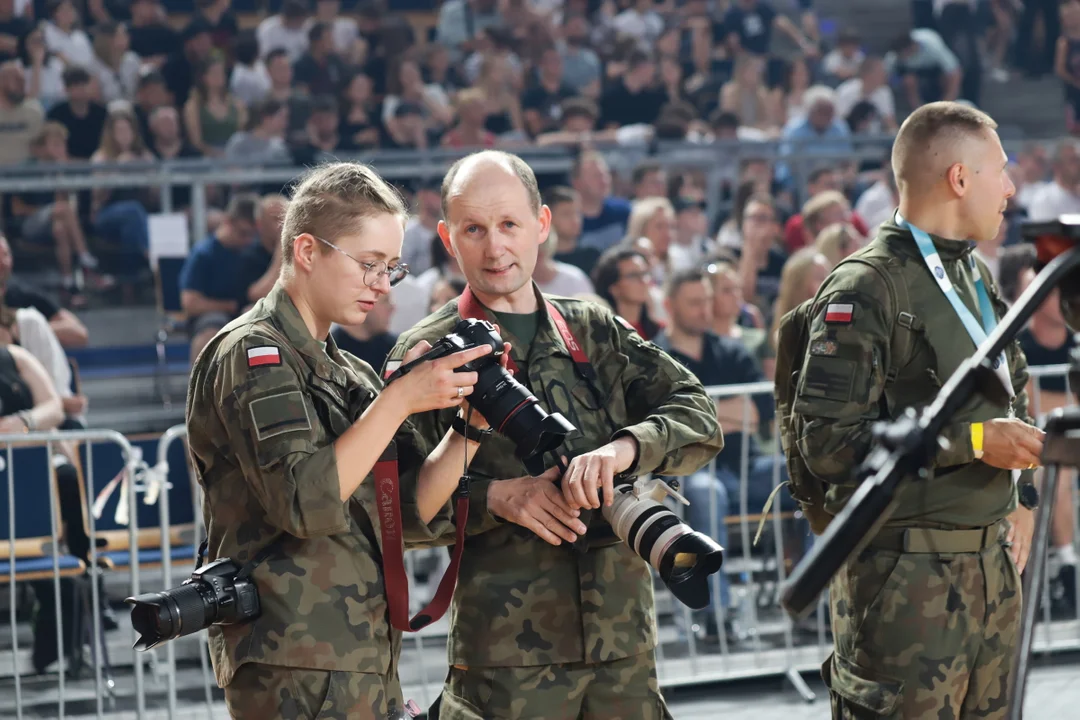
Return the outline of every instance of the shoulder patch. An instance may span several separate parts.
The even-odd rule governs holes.
[[[278,366],[282,363],[279,349],[274,346],[261,346],[247,349],[247,364],[249,368],[264,366]]]
[[[272,437],[289,432],[311,430],[311,425],[303,395],[300,391],[288,391],[254,400],[250,404],[250,411],[257,438],[260,442]]]
[[[636,331],[632,324],[620,315],[614,315],[615,319],[628,330],[632,331]]]
[[[826,309],[824,321],[829,324],[850,324],[853,320],[854,308],[854,304],[850,303],[830,303]]]
[[[386,363],[383,375],[383,379],[385,380],[402,365],[402,360],[391,360]]]

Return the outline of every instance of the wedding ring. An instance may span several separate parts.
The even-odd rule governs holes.
[[[464,388],[462,387],[458,387],[457,390],[457,396],[458,398],[462,398],[464,394]]]

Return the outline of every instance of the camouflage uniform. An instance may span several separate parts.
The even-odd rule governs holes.
[[[494,434],[482,443],[469,470],[482,478],[472,485],[468,538],[450,616],[449,661],[453,668],[442,701],[442,719],[477,718],[662,718],[668,715],[656,681],[654,653],[656,641],[652,579],[648,565],[616,539],[581,554],[568,545],[552,546],[526,529],[490,514],[486,502],[490,482],[527,475],[508,438]],[[640,445],[634,473],[690,474],[706,464],[723,446],[712,402],[694,376],[595,303],[551,297],[598,376],[597,388],[580,376],[534,285],[540,308],[536,336],[526,349],[504,325],[503,332],[520,373],[516,378],[532,390],[547,410],[562,413],[580,432],[569,435],[558,451],[569,459],[596,449],[619,436],[632,435]],[[451,331],[460,316],[453,301],[400,337],[387,362],[392,368],[419,339],[433,343]],[[443,436],[453,419],[452,410],[418,415],[414,422],[428,441]],[[589,523],[590,529],[607,525],[598,511]]]
[[[390,628],[380,563],[381,543],[372,482],[369,476],[346,503],[341,502],[334,442],[366,408],[382,384],[369,366],[337,348],[330,337],[324,346],[312,337],[287,293],[278,285],[250,311],[225,327],[202,352],[192,370],[188,399],[187,423],[191,458],[205,493],[204,508],[210,559],[229,557],[243,564],[283,531],[282,547],[254,571],[263,611],[254,622],[209,628],[209,643],[216,676],[234,716],[264,719],[314,717],[324,703],[333,713],[319,717],[385,718],[389,710],[402,707],[396,669],[401,635]],[[415,473],[406,472],[426,454],[426,447],[407,422],[397,436],[402,473],[403,521],[410,540],[431,539],[415,507]]]
[[[1021,608],[1021,584],[1004,540],[1007,516],[1017,507],[1012,474],[975,460],[969,424],[1008,416],[1010,409],[976,395],[962,407],[942,434],[949,442],[932,457],[932,479],[907,486],[890,521],[861,554],[847,563],[832,581],[830,598],[835,647],[822,672],[831,690],[834,718],[1004,718]],[[896,263],[907,282],[910,307],[898,307],[875,270],[858,262],[838,266],[819,291],[812,311],[808,353],[793,408],[803,427],[798,447],[812,472],[828,484],[826,509],[837,513],[855,491],[853,471],[870,449],[872,422],[930,404],[945,382],[974,351],[967,331],[928,270],[910,232],[889,221],[860,256],[879,264]],[[960,298],[978,319],[979,306],[968,261],[969,244],[932,238]],[[1027,364],[1017,342],[1006,351],[1015,395],[1010,408],[1017,418],[1031,422],[1027,414]],[[915,333],[908,358],[896,360],[891,346],[894,330]],[[1007,310],[983,263],[979,263],[999,319]],[[854,307],[849,321],[843,313],[826,322],[827,307]]]

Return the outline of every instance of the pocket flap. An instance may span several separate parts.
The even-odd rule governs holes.
[[[881,716],[888,716],[895,712],[900,704],[903,687],[902,682],[876,673],[859,666],[833,653],[831,660],[831,667],[822,670],[830,690],[849,702]]]

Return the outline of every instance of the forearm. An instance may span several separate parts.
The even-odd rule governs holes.
[[[420,518],[424,523],[429,523],[445,505],[455,491],[465,465],[467,452],[469,462],[473,459],[480,444],[466,439],[455,431],[449,430],[440,443],[425,461],[420,470],[417,491],[417,505]]]
[[[960,69],[947,75],[945,86],[944,99],[948,101],[953,101],[957,99],[959,95],[962,75]]]
[[[338,438],[334,445],[339,480],[341,501],[346,501],[370,473],[406,418],[400,402],[395,402],[395,393],[387,387],[367,408],[358,420]]]
[[[55,397],[38,404],[26,412],[29,421],[28,430],[41,431],[53,430],[60,425],[64,418],[63,407],[59,398]]]
[[[270,266],[264,274],[248,288],[247,295],[249,301],[254,302],[266,296],[275,284],[280,272],[280,255],[275,253]]]
[[[85,326],[76,317],[65,310],[61,310],[49,323],[50,327],[56,335],[62,346],[66,348],[73,348],[84,347],[88,342],[88,332]]]
[[[237,303],[232,300],[216,300],[194,291],[184,291],[182,298],[182,306],[187,316],[192,317],[212,312],[218,312],[231,313],[236,311]]]

